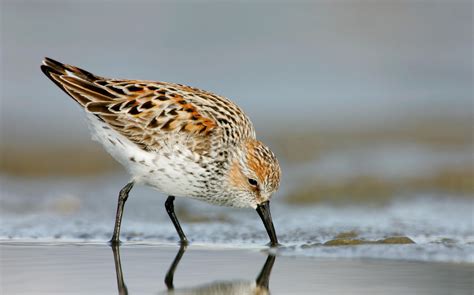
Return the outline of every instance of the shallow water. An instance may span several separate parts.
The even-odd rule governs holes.
[[[413,262],[401,261],[289,257],[258,250],[242,249],[225,249],[217,247],[191,245],[185,252],[181,251],[178,246],[162,245],[147,246],[130,243],[117,249],[91,243],[65,243],[13,242],[0,242],[0,268],[2,280],[1,289],[3,294],[180,294],[271,294],[444,294],[470,294],[473,281],[474,266],[465,264]]]
[[[279,251],[280,255],[291,256],[367,258],[468,263],[474,263],[474,231],[472,218],[474,202],[471,198],[452,197],[440,194],[397,197],[386,205],[370,206],[366,204],[339,206],[324,204],[293,206],[283,202],[277,194],[272,202],[272,214],[279,239],[283,245]],[[2,186],[0,239],[4,241],[27,240],[54,242],[93,242],[104,243],[110,238],[113,227],[117,192],[128,179],[123,174],[104,177],[75,179],[38,180],[32,181],[3,177]],[[235,247],[261,249],[269,241],[258,215],[250,209],[235,209],[211,206],[194,200],[176,199],[177,214],[190,241],[195,245],[229,248]],[[138,187],[132,191],[126,206],[122,230],[122,240],[151,245],[177,242],[177,235],[164,209],[165,197],[147,188]],[[323,244],[342,236],[352,240],[362,240],[364,244],[351,246],[327,246]],[[387,238],[401,236],[410,238],[414,244],[366,244]]]

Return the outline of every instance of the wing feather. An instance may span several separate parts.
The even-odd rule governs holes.
[[[235,141],[229,141],[230,145],[245,137],[256,137],[252,125],[248,119],[238,107],[227,99],[205,91],[180,84],[146,81],[109,79],[97,76],[87,71],[46,58],[41,68],[46,75],[58,86],[89,112],[111,125],[114,129],[145,149],[153,150],[159,147],[160,138],[174,134],[179,134],[194,138],[193,148],[201,153],[209,148],[211,137],[220,136],[225,133],[227,137]]]

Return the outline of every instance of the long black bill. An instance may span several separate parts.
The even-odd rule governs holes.
[[[270,241],[269,245],[272,247],[278,246],[279,245],[278,241],[274,227],[271,216],[270,209],[269,201],[266,201],[266,202],[259,204],[256,209],[259,215],[263,222],[270,239]]]

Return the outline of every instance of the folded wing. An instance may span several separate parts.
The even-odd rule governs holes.
[[[205,149],[209,143],[207,139],[214,133],[217,133],[218,123],[209,113],[203,112],[202,107],[197,94],[193,94],[196,89],[182,85],[162,82],[158,82],[131,80],[120,80],[103,78],[76,67],[60,63],[46,57],[41,67],[43,72],[58,86],[89,112],[106,122],[113,128],[144,149],[152,150],[158,148],[162,137],[171,133],[184,133],[191,136],[195,143],[194,149]]]

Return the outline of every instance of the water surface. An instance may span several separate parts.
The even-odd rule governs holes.
[[[118,294],[210,294],[278,294],[471,294],[472,278],[474,269],[472,265],[446,263],[430,263],[378,260],[341,259],[274,256],[272,252],[240,249],[225,249],[218,247],[190,246],[185,252],[180,254],[178,246],[164,245],[145,246],[133,243],[120,247],[119,252],[115,252],[108,246],[89,243],[30,243],[2,242],[0,246],[1,260],[2,294]]]
[[[334,205],[322,203],[308,204],[301,206],[289,204],[277,195],[272,202],[272,214],[279,239],[283,246],[280,255],[320,257],[378,258],[402,260],[474,263],[474,232],[472,215],[474,204],[473,198],[455,197],[431,193],[395,198],[384,204],[374,205],[351,203],[344,205]],[[110,237],[113,228],[117,190],[128,180],[124,175],[76,179],[72,178],[28,181],[2,177],[2,187],[0,240],[26,240],[54,242],[90,242],[105,243]],[[210,247],[262,249],[269,240],[258,215],[251,209],[236,209],[212,206],[198,201],[178,198],[176,202],[178,216],[185,232],[193,244]],[[125,208],[122,231],[122,240],[152,245],[177,242],[177,235],[164,209],[164,196],[150,189],[138,186],[132,192]],[[409,244],[382,244],[374,242],[396,237],[404,237],[414,242]],[[361,241],[358,246],[327,246],[339,238]]]

